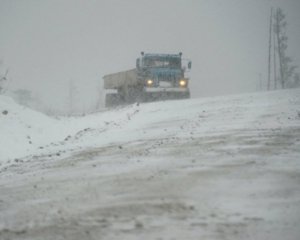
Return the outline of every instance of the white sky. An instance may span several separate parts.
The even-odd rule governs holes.
[[[57,106],[58,103],[65,104],[70,80],[74,81],[78,89],[78,97],[83,107],[95,100],[102,76],[109,73],[133,68],[140,51],[160,53],[174,53],[183,52],[184,57],[191,58],[193,65],[190,84],[193,97],[208,96],[253,91],[257,86],[260,73],[266,82],[268,49],[268,34],[270,7],[281,7],[287,16],[289,44],[288,52],[296,65],[300,66],[300,0],[131,0],[0,0],[0,59],[3,63],[1,69],[9,67],[12,88],[27,88],[39,93],[42,99]]]

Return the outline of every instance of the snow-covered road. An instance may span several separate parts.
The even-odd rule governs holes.
[[[169,239],[281,239],[300,240],[300,89],[188,100],[159,102],[129,106],[73,119],[52,119],[16,105],[5,98],[0,98],[0,113],[8,109],[8,113],[0,116],[0,164],[0,239],[81,239]]]

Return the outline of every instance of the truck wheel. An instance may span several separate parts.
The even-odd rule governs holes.
[[[177,95],[177,98],[180,99],[189,99],[190,97],[190,92],[189,91],[187,92],[181,93]]]
[[[112,107],[117,106],[121,104],[121,98],[119,94],[115,93],[108,93],[107,95],[106,93],[105,100],[105,107]]]
[[[189,99],[190,97],[190,92],[189,91],[185,93],[184,98],[185,98]]]

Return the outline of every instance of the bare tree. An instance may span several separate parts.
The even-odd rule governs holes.
[[[294,78],[294,83],[293,81],[294,86],[292,87],[300,87],[300,74],[299,73],[295,73]]]
[[[286,51],[288,46],[287,42],[288,38],[286,34],[286,30],[287,26],[286,17],[281,8],[277,8],[274,18],[274,32],[276,36],[277,42],[277,50],[279,62],[279,68],[281,87],[285,88],[288,82],[294,74],[294,70],[296,69],[296,66],[292,65],[292,59],[286,55]]]
[[[24,89],[20,89],[13,91],[14,95],[14,99],[20,104],[28,107],[32,107],[34,100],[32,96],[32,92],[28,90]]]
[[[0,94],[4,92],[5,91],[4,86],[3,87],[5,81],[8,81],[8,70],[7,68],[4,74],[0,74]]]
[[[75,98],[77,93],[77,89],[75,85],[73,80],[70,80],[69,83],[69,90],[68,88],[69,92],[68,96],[69,112],[70,117],[73,113],[74,115]]]

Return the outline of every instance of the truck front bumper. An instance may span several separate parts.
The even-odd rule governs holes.
[[[185,93],[189,92],[189,89],[187,88],[170,88],[154,87],[145,87],[144,90],[145,92],[150,93],[155,93],[172,92]]]
[[[189,88],[160,88],[162,87],[153,88],[145,87],[144,90],[144,100],[148,102],[149,101],[176,99],[185,99],[190,98],[190,93]]]

